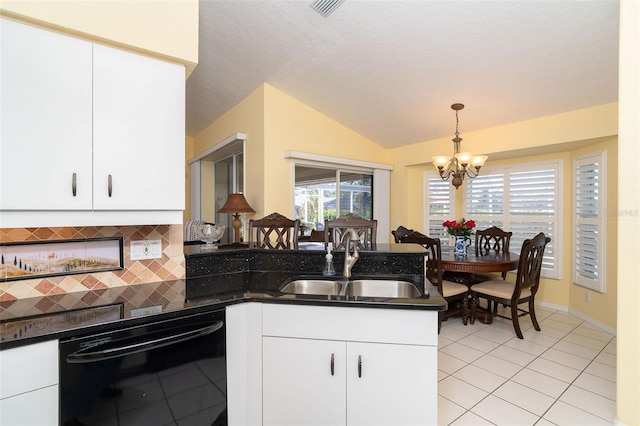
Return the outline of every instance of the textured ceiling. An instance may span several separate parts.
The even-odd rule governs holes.
[[[458,101],[466,106],[460,113],[460,133],[489,127],[617,101],[619,4],[617,0],[526,0],[510,1],[482,0],[346,1],[326,19],[310,7],[312,1],[233,1],[201,0],[199,64],[187,82],[187,134],[194,136],[265,82],[284,92],[385,147],[405,145],[454,134],[455,116],[449,105]]]

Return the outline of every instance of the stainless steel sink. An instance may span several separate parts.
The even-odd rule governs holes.
[[[337,279],[296,279],[285,284],[280,290],[283,293],[307,295],[324,295],[381,298],[409,298],[420,297],[422,294],[416,285],[407,281],[387,279],[358,279],[349,281]]]
[[[311,295],[341,295],[341,292],[347,284],[346,281],[313,279],[299,279],[287,283],[279,290],[283,293],[304,294]]]
[[[421,296],[420,290],[412,283],[407,281],[391,280],[362,279],[350,281],[346,293],[349,296],[386,298],[412,298]]]

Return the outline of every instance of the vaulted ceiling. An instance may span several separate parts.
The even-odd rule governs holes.
[[[619,4],[617,0],[424,0],[402,1],[346,0],[326,18],[311,7],[312,1],[289,1],[279,0],[241,1],[201,0],[199,63],[187,82],[187,135],[194,136],[261,85],[267,83],[385,147],[396,147],[454,134],[456,116],[449,106],[457,101],[466,105],[460,113],[460,133],[617,101]]]

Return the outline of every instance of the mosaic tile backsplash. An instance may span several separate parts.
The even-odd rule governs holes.
[[[114,237],[123,236],[124,250],[124,270],[12,281],[0,282],[0,301],[9,301],[41,296],[76,292],[89,290],[111,288],[129,285],[179,279],[185,279],[185,267],[183,247],[183,232],[182,225],[145,225],[141,226],[77,227],[39,228],[0,228],[0,242],[46,241],[89,238]],[[162,257],[158,259],[130,261],[130,242],[139,240],[162,240]]]

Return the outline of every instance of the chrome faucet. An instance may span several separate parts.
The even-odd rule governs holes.
[[[343,271],[343,276],[349,278],[351,275],[351,270],[354,265],[359,257],[357,246],[360,240],[360,236],[356,230],[352,228],[348,228],[343,235],[342,242],[345,246],[344,266]],[[352,241],[353,243],[353,254],[350,253],[350,247]]]

